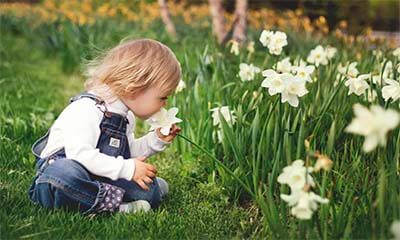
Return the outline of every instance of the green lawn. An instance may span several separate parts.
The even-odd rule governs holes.
[[[256,208],[249,206],[245,209],[241,207],[232,205],[220,187],[210,183],[201,183],[199,179],[207,180],[195,156],[185,155],[185,158],[170,149],[150,160],[158,167],[160,176],[166,179],[170,185],[170,194],[160,207],[153,212],[128,215],[117,214],[106,217],[88,218],[76,213],[44,210],[32,204],[28,198],[27,191],[34,174],[34,159],[30,152],[30,145],[44,133],[67,103],[68,98],[82,90],[83,78],[77,75],[66,75],[62,73],[59,56],[46,56],[32,46],[28,40],[3,32],[1,36],[0,49],[1,58],[0,65],[0,134],[1,138],[0,151],[0,201],[2,205],[0,212],[0,239],[33,238],[55,238],[59,239],[74,238],[99,239],[114,238],[148,238],[171,239],[191,238],[195,239],[204,238],[217,239],[239,237],[256,237],[259,233],[261,218]]]

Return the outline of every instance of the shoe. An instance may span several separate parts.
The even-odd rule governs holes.
[[[151,210],[151,206],[149,202],[145,200],[136,200],[138,201],[133,201],[128,203],[122,204],[121,204],[119,208],[119,212],[128,213],[135,213],[140,211],[147,212],[150,210]]]

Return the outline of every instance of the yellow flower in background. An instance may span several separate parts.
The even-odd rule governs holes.
[[[231,46],[230,53],[232,53],[237,56],[238,56],[240,51],[239,50],[240,46],[239,48],[239,44],[238,42],[234,40],[230,40]]]

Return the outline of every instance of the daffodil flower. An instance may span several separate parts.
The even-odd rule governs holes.
[[[275,32],[263,30],[263,31],[260,36],[260,39],[259,39],[263,46],[268,47],[270,54],[276,55],[280,55],[284,46],[288,45],[286,33],[278,31]]]
[[[260,86],[268,88],[268,91],[271,96],[281,92],[281,103],[287,102],[294,107],[298,107],[299,103],[298,97],[301,97],[308,93],[308,91],[305,86],[305,81],[298,77],[296,77],[289,73],[278,74],[273,70],[271,69],[263,71],[263,75],[267,77],[265,79]]]
[[[278,72],[283,73],[290,73],[292,70],[292,62],[291,64],[290,59],[291,58],[287,57],[282,60],[278,62],[276,68]]]
[[[313,213],[318,207],[318,203],[325,204],[329,202],[329,200],[318,195],[311,191],[307,192],[301,189],[299,190],[292,191],[291,195],[281,194],[280,196],[284,201],[288,202],[288,205],[293,207],[291,210],[291,214],[300,219],[311,219]]]
[[[165,136],[169,135],[170,129],[171,128],[173,124],[178,123],[183,121],[175,116],[179,112],[178,108],[175,107],[168,110],[167,111],[164,107],[158,112],[148,119],[147,121],[151,126],[150,130],[161,128],[160,132]]]
[[[241,63],[239,66],[240,70],[238,74],[242,81],[249,81],[254,80],[256,74],[262,71],[257,67],[252,64]]]
[[[391,97],[393,100],[394,101],[398,101],[396,100],[400,99],[400,83],[397,81],[389,79],[387,79],[384,81],[388,84],[382,88],[382,95],[385,100],[386,101],[388,101]]]
[[[366,79],[370,78],[371,75],[369,74],[364,74],[357,77],[351,78],[349,78],[345,83],[345,87],[346,85],[349,89],[348,95],[352,94],[353,93],[358,96],[359,96],[365,93],[366,90],[369,89],[369,86],[367,82],[366,83]]]
[[[284,168],[283,171],[278,177],[277,181],[281,184],[288,184],[292,191],[298,190],[303,188],[307,182],[310,186],[315,186],[312,176],[308,173],[313,171],[313,168],[311,167],[306,168],[304,165],[304,161],[302,160],[296,160],[291,165]]]
[[[363,146],[364,152],[369,152],[376,148],[378,144],[382,146],[386,145],[387,133],[395,128],[399,124],[400,120],[400,115],[397,111],[389,109],[387,110],[378,105],[371,106],[371,110],[359,104],[355,104],[353,108],[355,115],[355,117],[345,130],[347,132],[360,135],[365,136],[365,140]]]
[[[308,55],[307,60],[308,62],[314,64],[318,67],[320,65],[327,65],[328,61],[328,59],[324,50],[322,46],[318,45],[315,49],[311,50],[310,54]]]

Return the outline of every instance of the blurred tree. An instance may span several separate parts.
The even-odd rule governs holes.
[[[234,18],[230,31],[227,32],[225,26],[224,12],[225,12],[222,0],[209,0],[211,17],[212,17],[213,27],[213,31],[217,38],[218,43],[224,45],[229,39],[232,35],[232,39],[236,41],[241,44],[246,41],[247,37],[246,38],[247,24],[247,18],[248,0],[236,0]]]
[[[234,26],[233,33],[233,40],[238,41],[236,42],[243,43],[247,39],[246,35],[247,27],[247,11],[248,1],[246,0],[236,0],[235,13],[235,19],[237,19],[233,22],[236,22]]]
[[[160,6],[160,11],[162,20],[166,26],[166,29],[169,35],[175,40],[176,40],[176,31],[175,26],[171,18],[171,16],[167,5],[166,0],[158,0],[158,2]]]
[[[225,40],[227,33],[225,29],[224,10],[221,0],[209,0],[210,10],[211,15],[212,19],[212,25],[213,31],[217,38],[218,43],[222,44]]]

